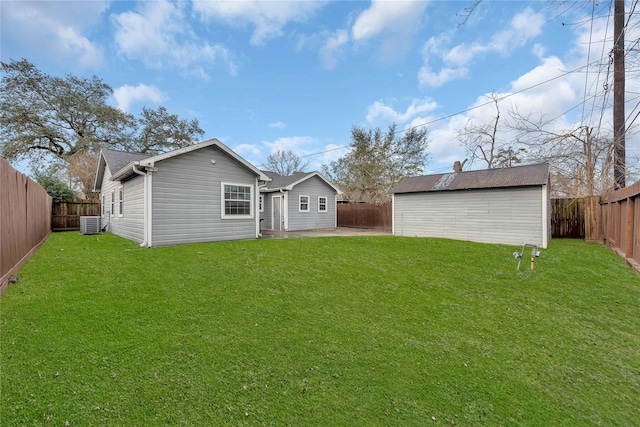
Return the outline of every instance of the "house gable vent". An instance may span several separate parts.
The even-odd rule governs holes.
[[[99,234],[101,231],[101,217],[97,216],[80,216],[80,234],[84,235],[91,234]]]

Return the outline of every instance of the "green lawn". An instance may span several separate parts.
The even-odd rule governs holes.
[[[443,240],[393,237],[337,237],[229,242],[146,249],[112,235],[82,236],[72,232],[52,234],[0,300],[0,421],[2,425],[112,426],[187,425],[417,425],[495,426],[500,425],[569,426],[588,425],[627,426],[640,424],[640,276],[607,248],[571,240],[554,240],[537,261],[535,271],[528,270],[528,250],[520,272],[511,253],[520,248]]]

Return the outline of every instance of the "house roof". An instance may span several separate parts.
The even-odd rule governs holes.
[[[265,192],[270,192],[282,190],[292,190],[294,186],[316,176],[318,177],[330,186],[339,194],[343,193],[326,178],[323,175],[316,171],[312,172],[294,172],[294,174],[287,176],[281,175],[275,172],[267,171],[261,171],[271,179],[262,189]]]
[[[136,153],[119,151],[108,149],[103,149],[102,154],[109,169],[112,174],[120,170],[132,162],[138,161],[152,156],[150,154]]]
[[[139,166],[149,168],[155,167],[155,163],[167,159],[210,146],[216,146],[235,160],[255,173],[261,181],[270,181],[270,178],[261,171],[218,140],[215,138],[175,150],[156,155],[126,152],[104,149],[101,152],[94,188],[97,192],[101,189],[104,170],[104,166],[108,167],[110,172],[112,173],[111,180],[123,180],[135,175],[133,166]]]
[[[549,164],[537,164],[505,168],[459,172],[411,177],[404,180],[390,192],[394,194],[407,193],[464,190],[494,188],[519,187],[547,185],[549,177]]]
[[[109,172],[113,175],[119,171],[135,162],[152,156],[149,154],[127,152],[103,148],[100,153],[96,175],[94,182],[94,191],[100,191],[102,186],[102,181],[104,174],[105,168],[108,168]]]

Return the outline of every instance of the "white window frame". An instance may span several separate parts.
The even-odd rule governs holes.
[[[110,207],[110,216],[114,216],[115,206],[115,190],[114,188],[111,192]]]
[[[102,204],[101,211],[102,215],[100,216],[105,217],[106,215],[106,204],[107,196],[106,194],[102,194]]]
[[[318,212],[321,213],[327,213],[328,211],[328,197],[326,196],[318,196]],[[324,209],[325,210],[321,209],[322,203],[321,204],[321,199],[324,199]]]
[[[299,208],[299,212],[310,212],[310,197],[307,195],[299,195],[299,201],[298,206]],[[306,198],[306,205],[307,205],[306,209],[302,209],[302,203],[303,205],[302,198]]]
[[[245,183],[225,182],[221,182],[221,219],[245,219],[254,218],[254,186],[250,184]],[[231,186],[248,187],[250,190],[250,205],[249,209],[250,213],[249,215],[245,214],[240,215],[236,214],[227,214],[225,209],[226,205],[225,192],[225,186]]]
[[[124,214],[124,188],[121,184],[118,189],[118,216],[123,218]]]
[[[265,195],[261,194],[259,196],[259,212],[264,212],[264,196]]]

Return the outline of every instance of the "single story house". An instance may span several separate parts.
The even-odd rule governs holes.
[[[262,172],[270,178],[260,189],[260,217],[263,229],[294,231],[337,227],[337,218],[336,197],[342,192],[319,172],[297,172],[289,176],[285,176],[269,171]]]
[[[94,189],[102,195],[102,226],[114,234],[137,242],[147,247],[189,243],[255,238],[259,237],[259,183],[268,182],[270,178],[215,138],[160,155],[149,155],[104,149],[100,153]]]
[[[393,234],[400,236],[438,237],[487,243],[514,245],[533,244],[545,249],[551,238],[550,227],[549,164],[539,164],[506,168],[448,173],[407,178],[392,190],[393,204],[392,218]]]

